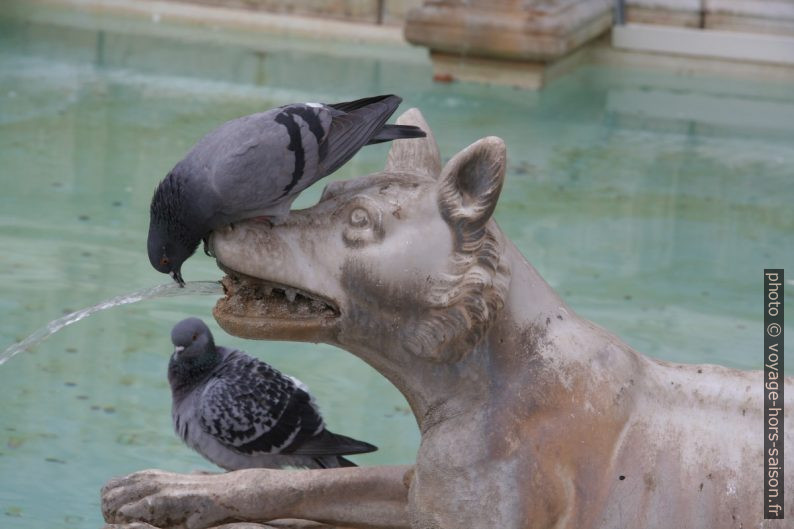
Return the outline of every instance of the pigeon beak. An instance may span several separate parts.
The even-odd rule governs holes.
[[[174,356],[178,356],[185,348],[184,346],[176,346],[174,349],[174,353],[173,351]]]
[[[183,289],[185,285],[185,281],[183,279],[180,271],[173,270],[169,272],[169,274],[176,283]]]

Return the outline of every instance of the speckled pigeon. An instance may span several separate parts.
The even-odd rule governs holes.
[[[182,286],[181,266],[195,251],[201,241],[213,230],[244,219],[266,217],[274,223],[282,222],[288,214],[291,204],[299,193],[318,180],[332,173],[348,161],[362,146],[398,139],[424,137],[425,133],[416,126],[384,124],[402,101],[397,95],[384,95],[336,104],[303,103],[288,105],[229,121],[203,137],[181,161],[172,169],[155,190],[150,209],[150,223],[147,246],[150,262],[156,270],[168,274]]]
[[[269,365],[240,351],[216,346],[209,328],[199,318],[188,318],[174,326],[171,336],[175,348],[169,362],[168,377],[172,392],[172,419],[177,434],[188,445],[210,461],[225,469],[298,467],[305,468],[332,468],[356,465],[342,456],[376,451],[376,446],[330,432],[325,426],[316,404],[307,387],[297,379],[281,373]]]

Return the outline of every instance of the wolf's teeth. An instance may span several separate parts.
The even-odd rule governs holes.
[[[285,290],[285,294],[290,303],[294,303],[297,293],[296,289],[288,288],[288,287],[283,290]]]

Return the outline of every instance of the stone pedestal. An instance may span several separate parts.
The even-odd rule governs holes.
[[[411,43],[428,47],[438,76],[539,88],[560,68],[554,66],[579,47],[608,30],[612,21],[612,0],[553,0],[549,1],[525,0],[426,0],[423,6],[409,12],[406,20],[405,37]]]

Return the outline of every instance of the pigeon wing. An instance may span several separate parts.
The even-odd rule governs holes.
[[[385,123],[394,112],[402,101],[400,97],[393,95],[386,95],[367,98],[351,102],[331,104],[326,107],[332,110],[333,117],[325,143],[321,150],[320,164],[318,169],[319,179],[332,173],[352,158],[358,150],[369,143],[383,127]]]
[[[286,214],[292,201],[297,194],[317,180],[321,146],[330,130],[332,118],[331,111],[322,105],[294,104],[239,118],[226,123],[201,140],[186,158],[191,160],[192,174],[205,173],[214,199],[217,203],[215,217],[212,224],[216,226],[254,216]]]
[[[296,440],[307,438],[322,429],[322,419],[316,409],[311,405],[308,394],[296,386],[292,380],[265,363],[238,351],[233,351],[201,394],[199,424],[204,431],[232,450],[245,454],[264,453],[279,453],[290,448]]]
[[[314,399],[310,394],[308,387],[297,378],[286,375],[302,393],[296,401],[300,403],[304,424],[311,427],[305,427],[289,446],[281,452],[298,455],[319,456],[367,453],[378,449],[373,445],[331,432],[324,428],[324,424],[312,421],[313,416],[320,416],[318,408]]]

